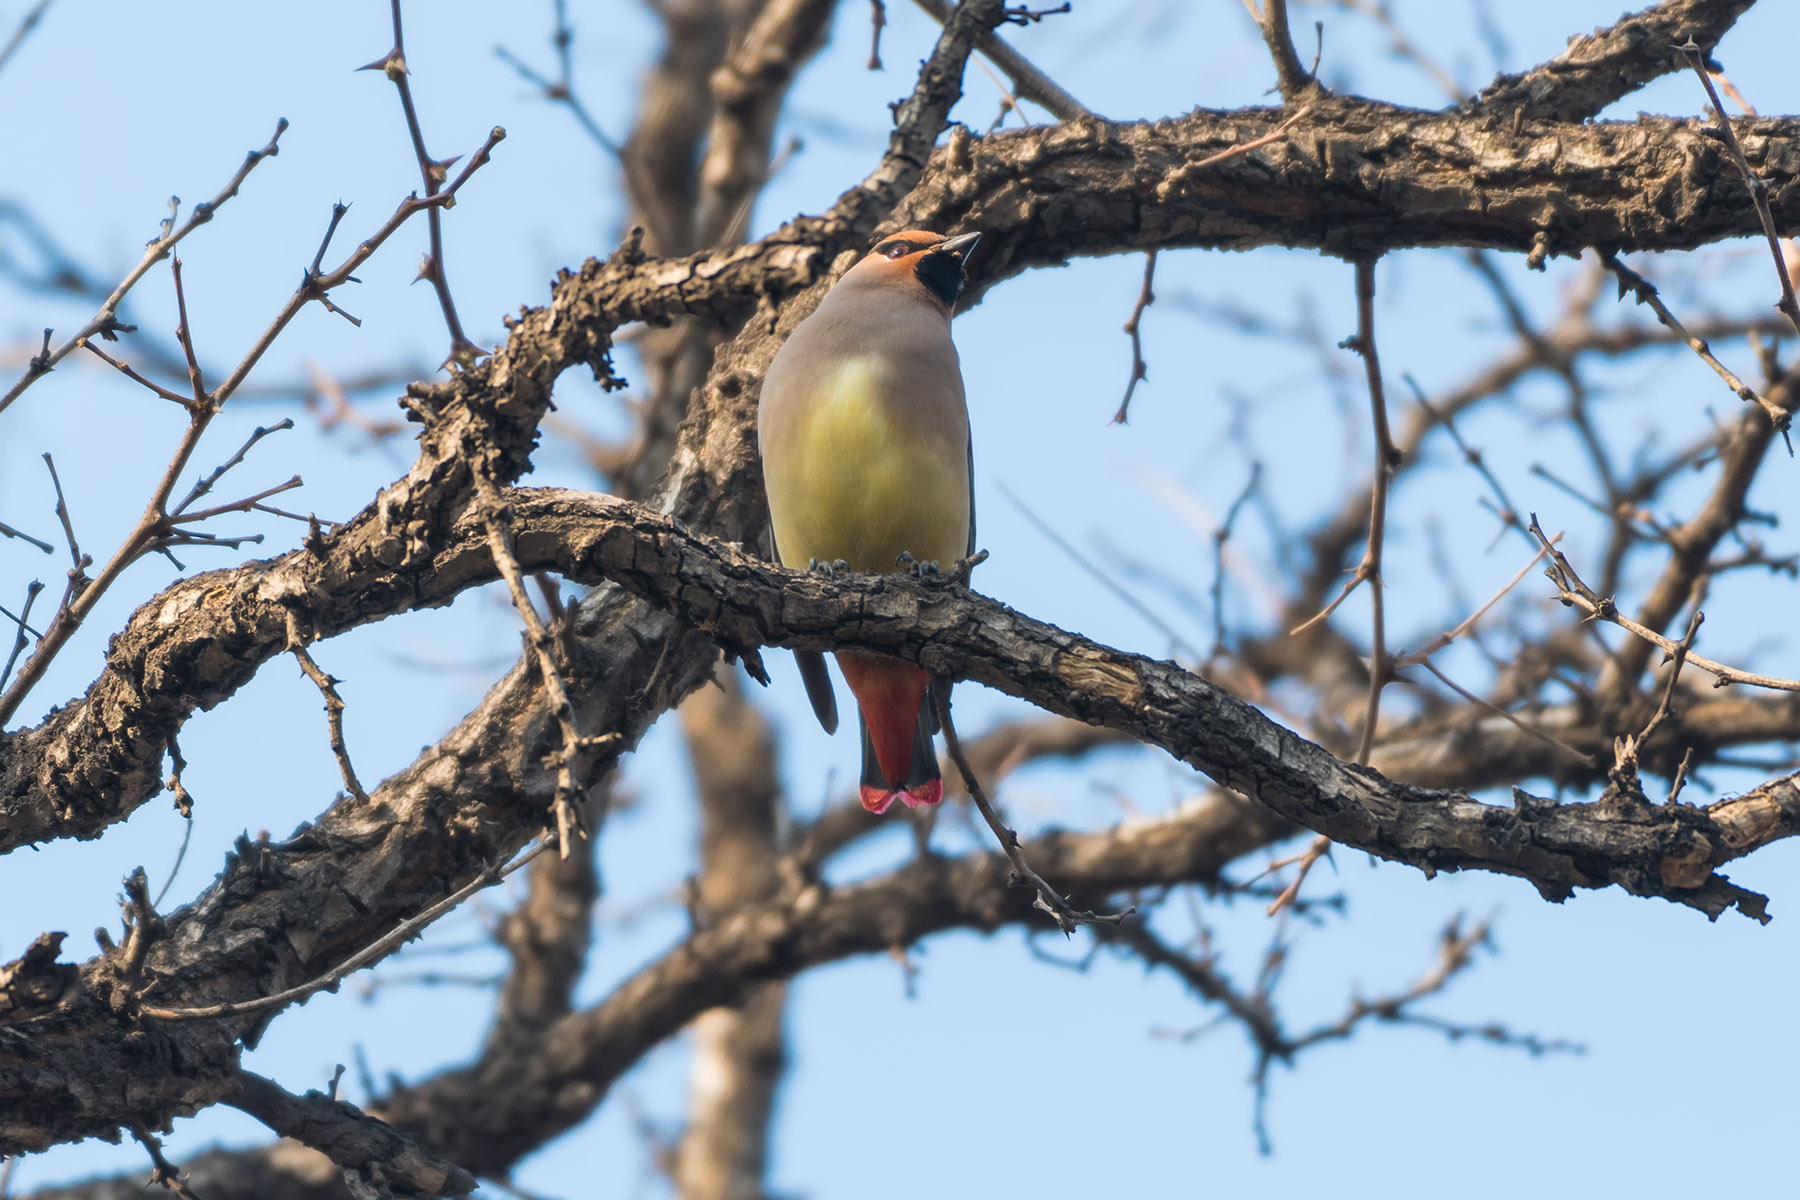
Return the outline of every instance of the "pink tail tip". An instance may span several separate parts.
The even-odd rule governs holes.
[[[897,798],[911,808],[936,805],[942,801],[943,784],[941,780],[932,780],[903,789],[889,789],[864,785],[859,788],[862,806],[872,814],[880,815],[886,811]]]
[[[933,806],[941,802],[943,794],[943,783],[941,779],[934,779],[910,787],[896,794],[909,807]]]

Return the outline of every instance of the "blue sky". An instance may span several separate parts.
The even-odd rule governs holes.
[[[1732,879],[1773,896],[1768,928],[1605,891],[1554,907],[1511,878],[1422,875],[1342,850],[1308,887],[1344,893],[1347,912],[1299,935],[1281,998],[1291,1028],[1334,1019],[1351,996],[1401,988],[1429,964],[1435,933],[1453,913],[1495,917],[1497,949],[1426,1011],[1584,1042],[1585,1055],[1537,1058],[1408,1029],[1374,1029],[1275,1071],[1268,1115],[1275,1153],[1260,1157],[1251,1130],[1250,1052],[1230,1027],[1190,1044],[1154,1035],[1211,1017],[1173,978],[1103,953],[1082,973],[1039,962],[1021,931],[941,937],[918,949],[915,997],[885,957],[811,972],[791,992],[792,1072],[781,1096],[770,1184],[775,1193],[898,1197],[1009,1186],[1037,1194],[1408,1193],[1450,1181],[1466,1197],[1510,1196],[1527,1186],[1659,1195],[1772,1191],[1799,1108],[1792,1085],[1800,1054],[1784,1002],[1800,985],[1800,919],[1789,914],[1800,852],[1784,843],[1733,866]],[[1288,529],[1303,530],[1364,475],[1369,452],[1354,361],[1346,411],[1305,353],[1192,317],[1182,300],[1232,301],[1284,319],[1307,294],[1331,343],[1355,329],[1350,267],[1307,252],[1164,254],[1143,335],[1150,368],[1127,427],[1109,425],[1131,359],[1121,326],[1139,290],[1141,258],[1093,260],[1006,283],[956,323],[975,429],[984,590],[1036,616],[1130,649],[1166,654],[1167,639],[1065,559],[1019,515],[1002,486],[1093,556],[1151,561],[1203,597],[1213,570],[1208,536],[1146,480],[1167,480],[1214,521],[1243,486],[1250,464],[1226,432],[1237,396],[1250,396],[1248,430]],[[417,181],[393,91],[378,73],[352,73],[390,45],[385,4],[159,6],[62,0],[0,78],[0,199],[24,204],[81,263],[116,279],[155,233],[170,194],[204,199],[287,117],[282,150],[182,252],[192,324],[207,362],[233,362],[287,297],[336,200],[352,202],[339,246],[374,229]],[[446,219],[448,270],[471,337],[497,342],[502,315],[545,298],[551,273],[615,245],[622,217],[615,168],[491,53],[496,43],[547,64],[549,6],[442,3],[409,6],[408,54],[429,145],[437,155],[471,152],[496,123],[510,134]],[[1007,35],[1088,106],[1115,119],[1260,103],[1273,75],[1239,0],[1121,6],[1078,0],[1077,11]],[[84,546],[104,552],[129,528],[181,432],[177,414],[104,370],[71,361],[0,418],[0,519],[47,538],[56,530],[38,453],[54,452]],[[182,733],[195,830],[171,905],[204,889],[238,831],[284,833],[325,806],[338,786],[312,684],[281,661]],[[517,651],[517,618],[491,590],[316,646],[322,667],[344,678],[349,743],[365,781],[396,771],[470,708]],[[890,2],[882,74],[867,73],[866,5],[845,4],[831,45],[797,87],[783,127],[804,143],[757,205],[753,233],[825,207],[872,163],[934,29],[909,3]],[[695,830],[678,736],[660,725],[626,764],[636,807],[610,824],[600,851],[607,892],[585,997],[595,1000],[682,935],[676,889],[691,867]],[[415,1079],[472,1049],[490,1004],[478,989],[390,987],[365,1000],[355,983],[282,1016],[247,1064],[296,1091],[323,1085],[338,1061]],[[1485,599],[1526,561],[1516,540],[1494,541],[1480,483],[1443,445],[1397,496],[1388,575],[1393,642],[1409,647],[1466,615],[1443,590],[1425,531],[1429,514],[1468,597]],[[160,799],[93,844],[58,844],[0,859],[0,960],[45,928],[68,929],[75,958],[94,952],[86,930],[116,923],[118,881],[137,864],[166,879],[183,830]],[[314,308],[277,345],[252,382],[442,359],[446,340],[430,290],[409,285],[425,242],[423,224],[406,229],[338,297],[362,328]],[[1462,378],[1506,341],[1484,288],[1454,254],[1412,252],[1381,264],[1378,334],[1390,379],[1410,372],[1428,393]],[[305,475],[295,506],[342,518],[405,467],[411,446],[322,429],[296,406],[244,397],[223,415],[198,461],[223,459],[253,426],[294,415],[299,428],[263,445],[234,478],[246,489]],[[646,1057],[595,1120],[525,1162],[517,1183],[545,1195],[659,1195],[633,1115],[678,1128],[687,1079],[678,1041]],[[1105,753],[1078,771],[1028,769],[1000,797],[1025,829],[1103,827],[1131,807],[1161,812],[1200,789],[1196,776],[1142,751]],[[1621,447],[1694,437],[1738,403],[1696,359],[1671,353],[1602,373],[1601,430]],[[1529,466],[1580,476],[1578,447],[1527,417],[1489,413],[1464,424],[1518,502],[1595,554],[1601,530]],[[623,137],[657,30],[638,4],[576,2],[578,89],[605,129]],[[1379,32],[1339,11],[1296,6],[1297,28],[1324,19],[1326,82],[1400,103],[1439,104],[1432,80],[1387,54]],[[1765,617],[1792,608],[1795,584],[1742,579],[1708,599],[1710,652],[1775,674],[1800,675],[1800,658]],[[827,739],[808,718],[786,655],[769,692],[795,811],[812,813],[855,769],[852,738]],[[1719,48],[1733,79],[1764,113],[1796,110],[1790,31],[1767,0]],[[33,696],[25,721],[86,688],[112,628],[172,577],[166,561],[135,566]],[[1570,35],[1616,19],[1619,1],[1493,5],[1513,70],[1556,54]],[[1689,280],[1685,302],[1755,313],[1773,299],[1765,262],[1740,246],[1655,266]],[[1422,48],[1477,85],[1494,65],[1462,5],[1395,4]],[[145,1165],[139,1149],[90,1143],[24,1161],[14,1189]],[[1249,977],[1271,933],[1259,906],[1205,904],[1226,967]],[[43,325],[74,328],[92,308],[0,289],[0,346],[30,345]],[[571,373],[559,386],[560,418],[604,435],[626,429],[621,405]],[[264,1140],[254,1121],[220,1109],[178,1124],[168,1152]],[[29,577],[59,585],[62,563],[0,541],[0,602],[12,607]],[[1607,115],[1701,110],[1689,74],[1659,81]],[[508,900],[487,893],[416,944],[426,950],[468,943]],[[1513,257],[1501,264],[1534,312],[1552,312],[1577,265],[1532,275]],[[133,320],[164,333],[175,325],[169,274],[158,268],[132,296]],[[1248,520],[1235,540],[1250,571],[1283,586],[1274,531]],[[526,484],[591,485],[575,450],[551,439]],[[1790,460],[1771,462],[1752,506],[1800,518]],[[966,687],[958,708],[967,729],[1023,711],[1006,698]],[[996,110],[994,85],[972,68],[957,116],[984,129]],[[907,838],[876,837],[840,869],[860,874],[904,859]],[[1212,616],[1147,592],[1164,617],[1205,645]],[[1556,413],[1557,389],[1533,383],[1519,393],[1525,413]],[[1262,629],[1253,589],[1228,588],[1233,618]],[[1542,585],[1517,596],[1517,621],[1546,620]],[[1763,776],[1720,769],[1699,782],[1725,793]],[[262,553],[289,549],[301,531],[268,521]],[[1479,658],[1440,659],[1470,687],[1484,682]],[[1044,953],[1081,958],[1081,936],[1037,939]],[[416,955],[381,967],[384,978],[445,964]],[[977,846],[957,821],[943,821],[943,849]],[[1358,597],[1335,619],[1360,633],[1369,613]],[[498,960],[477,950],[449,968],[478,975]],[[361,405],[385,419],[394,388]],[[236,560],[194,551],[196,571]]]

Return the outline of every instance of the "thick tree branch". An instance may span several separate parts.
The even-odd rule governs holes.
[[[1562,55],[1523,73],[1499,77],[1464,107],[1471,113],[1485,113],[1499,120],[1540,120],[1578,122],[1594,116],[1615,101],[1640,89],[1653,79],[1683,69],[1686,63],[1674,48],[1692,39],[1708,53],[1755,0],[1666,0],[1591,35],[1575,37]]]

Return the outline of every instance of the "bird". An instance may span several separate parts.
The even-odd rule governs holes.
[[[926,573],[974,552],[973,447],[959,362],[949,326],[978,232],[950,236],[910,229],[882,239],[842,277],[779,349],[765,375],[759,401],[758,438],[776,556],[788,568],[878,573],[909,569]],[[936,805],[944,790],[932,737],[938,726],[931,708],[932,676],[918,665],[861,651],[841,650],[834,655],[857,702],[862,744],[860,802],[870,813],[883,814],[897,798],[909,807]],[[836,701],[822,651],[795,652],[812,709],[828,733],[837,729]]]

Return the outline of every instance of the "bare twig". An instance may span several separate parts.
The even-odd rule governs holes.
[[[1020,851],[1018,833],[1002,821],[991,805],[965,753],[953,723],[948,688],[933,688],[937,712],[949,755],[961,773],[965,788],[999,843],[1012,867],[1009,886],[1030,886],[1037,892],[1032,906],[1048,913],[1067,936],[1081,925],[1119,925],[1136,910],[1135,905],[1117,913],[1103,914],[1075,909],[1046,881],[1029,867]]]
[[[568,21],[566,0],[555,0],[555,25],[552,35],[552,44],[559,64],[559,77],[554,80],[545,77],[504,47],[495,46],[494,53],[540,91],[545,99],[565,105],[591,140],[615,159],[623,157],[620,145],[606,133],[579,98],[573,87],[572,68],[573,31]]]
[[[150,268],[169,254],[172,249],[195,229],[212,219],[219,207],[236,195],[244,181],[259,162],[278,153],[278,142],[289,123],[283,119],[278,121],[274,135],[263,148],[250,152],[237,172],[212,200],[193,206],[187,220],[177,228],[167,228],[148,244],[140,260],[108,296],[94,316],[70,339],[54,349],[33,358],[25,373],[0,399],[0,411],[4,411],[37,379],[50,371],[70,353],[95,335],[107,336],[117,327],[116,316],[119,304]]]
[[[1261,0],[1260,12],[1254,0],[1246,0],[1246,6],[1258,24],[1277,71],[1277,87],[1284,101],[1291,103],[1300,95],[1319,86],[1315,78],[1302,67],[1291,37],[1286,0]]]
[[[307,677],[313,681],[322,694],[328,721],[328,741],[348,792],[359,801],[366,804],[369,798],[358,779],[348,754],[344,737],[342,716],[346,706],[336,688],[338,680],[322,671],[299,638],[298,629],[290,629],[290,651]]]
[[[385,57],[361,69],[380,69],[396,87],[427,199],[437,195],[457,159],[435,160],[427,152],[409,81],[410,72],[405,58],[401,0],[391,0],[390,7],[394,41],[393,47]],[[443,364],[463,369],[490,353],[473,344],[464,333],[449,287],[444,258],[441,205],[427,209],[429,252],[420,269],[420,277],[431,281],[452,341],[451,352]]]
[[[1158,251],[1153,249],[1146,254],[1144,274],[1140,292],[1130,316],[1123,329],[1130,339],[1132,354],[1132,365],[1127,387],[1118,409],[1113,416],[1113,423],[1124,424],[1128,418],[1129,405],[1138,383],[1147,379],[1147,365],[1143,357],[1140,325],[1144,312],[1155,299],[1153,288]]]
[[[1090,111],[1046,74],[1032,64],[995,32],[990,32],[976,42],[976,48],[1008,77],[1017,96],[1034,102],[1064,121],[1092,115]],[[948,20],[955,7],[946,0],[914,0],[918,5],[941,25]],[[879,69],[879,32],[884,19],[883,7],[878,1],[875,5],[875,45],[871,55],[870,70]]]
[[[546,837],[539,840],[504,867],[485,870],[460,889],[411,918],[400,923],[370,945],[345,959],[342,963],[307,983],[253,1000],[196,1007],[168,1008],[145,1006],[138,1009],[138,1015],[144,1018],[173,1021],[206,1020],[244,1015],[286,1006],[334,985],[364,966],[381,958],[420,933],[439,917],[455,908],[477,892],[501,882],[555,844],[554,839]]]
[[[188,1185],[181,1172],[165,1156],[159,1140],[147,1129],[134,1125],[131,1130],[133,1136],[144,1148],[152,1159],[153,1169],[148,1185],[158,1185],[174,1193],[183,1200],[201,1200]]]
[[[47,554],[54,554],[54,546],[0,521],[0,536],[21,540]]]
[[[1639,303],[1652,307],[1659,320],[1689,346],[1727,385],[1742,400],[1754,402],[1768,414],[1776,429],[1786,436],[1792,415],[1747,385],[1713,354],[1707,341],[1690,333],[1662,301],[1657,289],[1648,279],[1625,265],[1610,248],[1604,248],[1599,251],[1602,263],[1619,279],[1619,294],[1621,298],[1629,291]]]
[[[1612,598],[1599,595],[1576,574],[1562,552],[1551,549],[1551,563],[1545,573],[1556,585],[1563,600],[1594,618],[1617,625],[1673,657],[1680,648],[1680,643],[1645,626],[1620,612]],[[1800,681],[1743,671],[1690,652],[1685,654],[1685,661],[1714,676],[1716,688],[1737,683],[1788,692],[1800,692]],[[1530,526],[1534,536],[1547,545],[1548,541],[1533,513]]]
[[[14,621],[17,627],[14,643],[3,668],[0,668],[0,691],[4,690],[7,681],[20,655],[28,643],[28,636],[31,632],[29,624],[30,611],[37,597],[45,588],[41,581],[33,580],[27,586],[26,598],[21,611],[17,616],[0,609],[8,619]]]
[[[19,47],[38,25],[44,13],[50,6],[53,0],[40,0],[37,4],[25,14],[4,46],[0,48],[0,69],[4,68]],[[4,1195],[4,1185],[0,1182],[0,1195]],[[7,1173],[11,1174],[9,1165]]]
[[[1373,333],[1374,261],[1360,261],[1355,268],[1359,331],[1341,345],[1358,353],[1364,362],[1374,427],[1375,463],[1369,510],[1368,537],[1364,557],[1336,597],[1323,610],[1291,631],[1296,636],[1328,618],[1359,585],[1367,580],[1371,585],[1372,638],[1368,703],[1356,761],[1365,766],[1372,751],[1381,694],[1393,671],[1385,643],[1385,613],[1381,567],[1386,521],[1386,509],[1393,474],[1403,459],[1391,436],[1387,415],[1384,387]]]
[[[1214,572],[1211,594],[1214,624],[1214,640],[1207,660],[1210,664],[1223,653],[1226,635],[1223,607],[1224,600],[1225,548],[1238,515],[1255,493],[1261,479],[1262,461],[1256,461],[1244,486],[1228,508],[1223,520],[1213,533],[1212,538],[1214,550]]]
[[[867,66],[868,71],[879,71],[884,69],[880,55],[880,50],[882,31],[887,23],[885,0],[870,0],[871,8],[871,46]]]
[[[575,721],[574,708],[555,656],[555,639],[539,616],[526,591],[522,573],[513,550],[510,513],[488,473],[478,466],[474,473],[489,548],[526,629],[526,639],[535,657],[550,705],[559,727],[562,743],[553,756],[557,780],[552,806],[560,857],[567,860],[573,852],[575,835],[587,836],[581,821],[578,773],[585,777],[594,755],[618,744],[621,736],[615,732],[591,737],[582,735]]]
[[[505,137],[505,131],[497,126],[448,187],[422,198],[415,194],[402,201],[384,225],[357,246],[338,267],[324,274],[310,268],[285,305],[223,382],[201,401],[189,405],[189,425],[135,527],[97,576],[62,605],[10,688],[0,696],[0,724],[8,720],[100,598],[128,566],[147,554],[163,550],[170,544],[173,530],[168,504],[173,487],[189,462],[209,424],[287,326],[309,302],[326,299],[329,290],[351,280],[356,269],[379,249],[411,216],[452,202],[457,192],[489,158],[493,147]],[[188,541],[211,540],[227,545],[234,539],[199,539],[190,532],[181,536]],[[343,214],[334,211],[333,228]],[[173,244],[166,236],[163,249]]]
[[[1768,242],[1780,284],[1781,298],[1777,306],[1800,333],[1800,305],[1784,260],[1779,237],[1767,197],[1768,185],[1751,166],[1721,102],[1698,46],[1690,39],[1679,48],[1706,89],[1722,137],[1739,172],[1745,180]]]
[[[1269,132],[1182,166],[1171,173],[1157,185],[1158,200],[1166,200],[1173,196],[1198,173],[1206,169],[1282,140],[1293,126],[1311,114],[1312,105],[1301,105]]]

